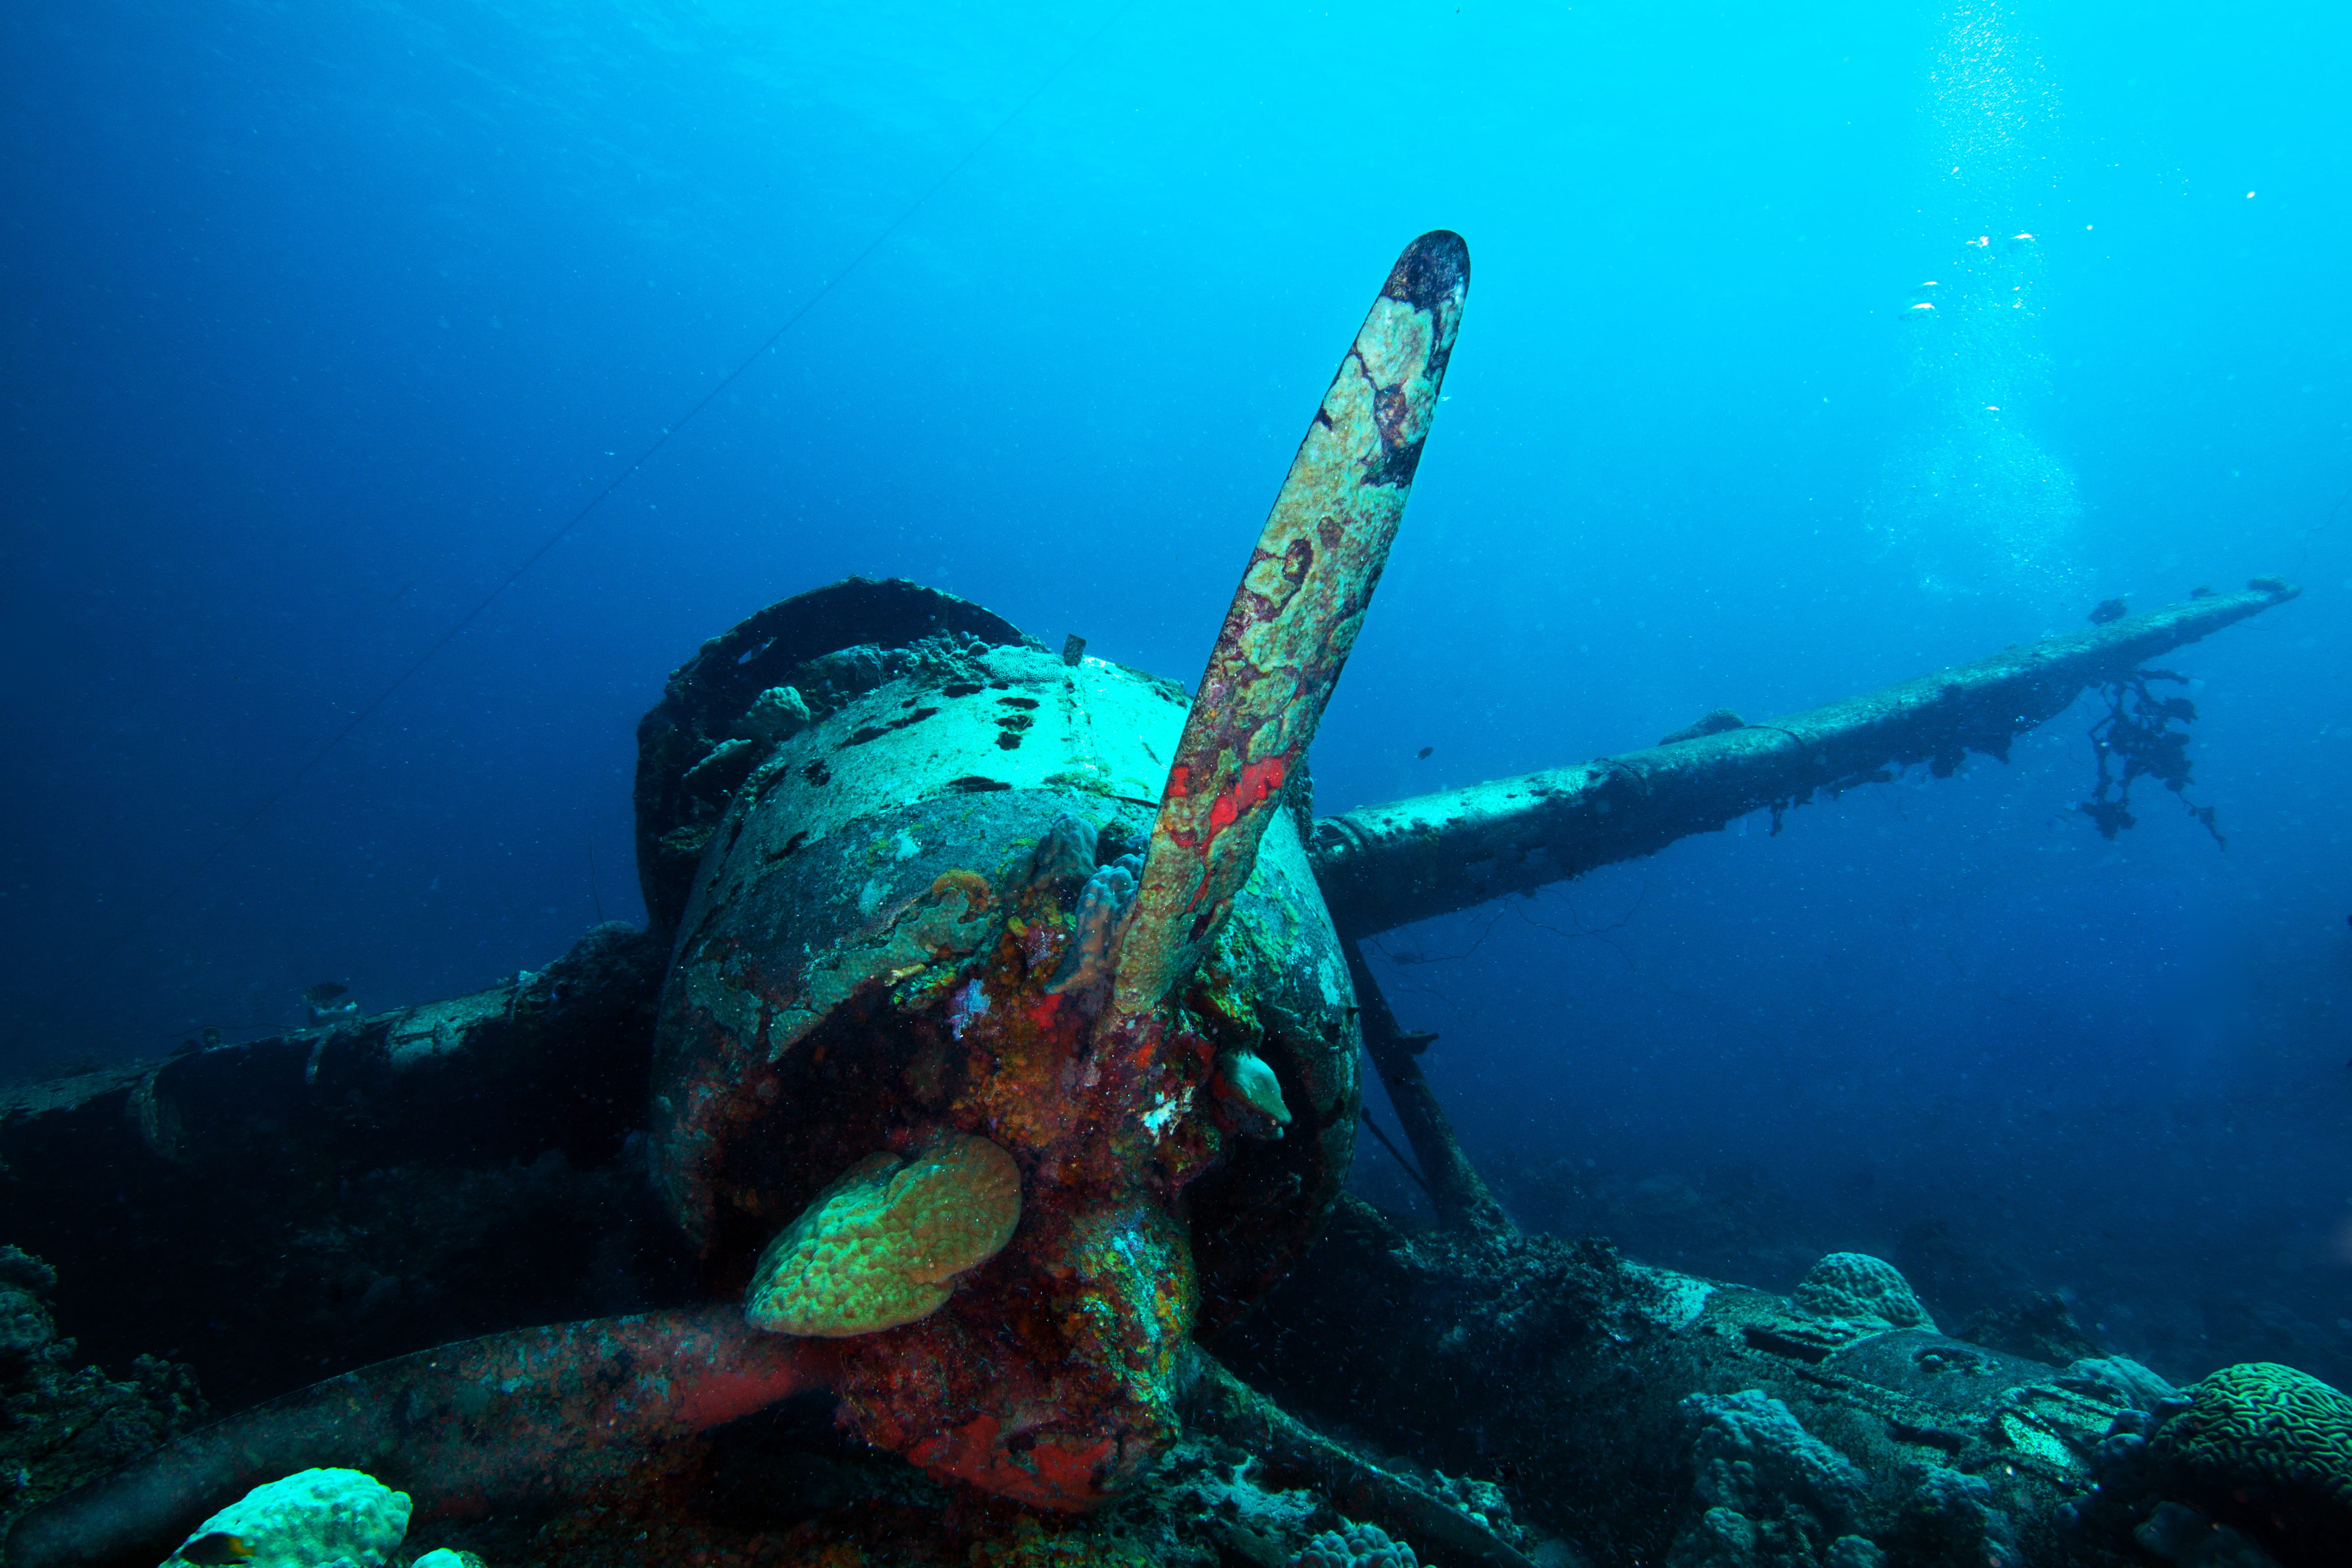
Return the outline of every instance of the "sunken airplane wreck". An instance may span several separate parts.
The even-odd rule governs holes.
[[[2142,1367],[2093,1357],[2066,1366],[1943,1337],[1891,1268],[1841,1253],[1790,1299],[1638,1266],[1605,1245],[1517,1234],[1460,1151],[1356,944],[1379,931],[1537,887],[1922,762],[1945,775],[2172,649],[2295,596],[2267,579],[1762,725],[1719,715],[1648,751],[1315,820],[1304,761],[1405,506],[1467,291],[1464,242],[1437,231],[1401,256],[1308,428],[1197,689],[1038,643],[984,609],[907,582],[854,579],[775,604],[701,647],[641,724],[635,809],[648,931],[603,926],[547,969],[482,994],[0,1095],[0,1193],[25,1279],[103,1360],[155,1351],[194,1365],[226,1420],[158,1419],[169,1441],[93,1480],[60,1458],[16,1482],[8,1568],[158,1563],[247,1489],[313,1466],[362,1469],[413,1496],[412,1546],[469,1545],[492,1563],[1286,1563],[1391,1535],[1438,1563],[2046,1563],[2179,1506],[2231,1522],[2228,1484],[2160,1479],[2086,1510],[2110,1435],[2189,1407]],[[1368,1054],[1384,1079],[1441,1216],[1415,1236],[1344,1194]],[[2262,1539],[2291,1565],[2302,1521]]]

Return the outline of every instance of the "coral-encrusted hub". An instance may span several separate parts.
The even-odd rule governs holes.
[[[1186,1337],[1224,1321],[1273,1283],[1318,1228],[1348,1165],[1360,1097],[1346,969],[1289,814],[1279,820],[1207,962],[1161,1008],[1137,1019],[1108,1013],[1108,958],[1125,856],[1142,847],[1186,706],[1172,686],[1095,659],[1072,667],[1029,646],[908,643],[906,675],[814,710],[809,728],[764,746],[710,824],[709,849],[686,905],[660,1023],[655,1122],[656,1173],[723,1289],[741,1289],[755,1256],[843,1175],[877,1154],[912,1155],[948,1134],[988,1139],[1020,1167],[1020,1225],[1003,1250],[957,1277],[946,1302],[919,1320],[837,1342],[843,1417],[867,1438],[934,1470],[1039,1506],[1082,1509],[1118,1490],[1172,1437],[1171,1384]],[[1293,1120],[1286,1133],[1219,1089],[1219,1058],[1262,1059]]]

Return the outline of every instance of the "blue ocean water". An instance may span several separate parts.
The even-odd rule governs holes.
[[[6,660],[4,1074],[156,1055],[194,1026],[288,1027],[309,983],[342,979],[368,1010],[470,990],[551,958],[597,919],[637,916],[629,829],[634,722],[698,643],[765,603],[852,573],[914,578],[984,603],[1040,637],[1191,681],[1329,368],[1400,245],[1440,225],[1467,237],[1476,268],[1466,324],[1400,547],[1313,756],[1324,812],[1643,746],[1718,704],[1765,719],[2074,626],[2110,595],[2144,607],[2281,573],[2306,596],[2167,661],[2196,678],[2195,799],[2216,805],[2227,851],[2158,794],[2114,845],[2074,809],[2090,788],[2089,705],[1948,782],[1913,777],[1698,840],[1527,900],[1387,936],[1381,968],[1470,1148],[1530,1223],[1633,1225],[1627,1249],[1781,1287],[1823,1249],[1905,1250],[1961,1305],[2014,1285],[2073,1291],[2113,1341],[2179,1377],[2257,1354],[2352,1376],[2352,1198],[2339,1155],[2352,1101],[2352,865],[2336,798],[2352,724],[2340,601],[2352,584],[2352,335],[2341,279],[2351,142],[2332,77],[2352,29],[2336,7],[2058,5],[755,5],[736,4],[89,4],[6,10],[0,657]],[[468,623],[484,598],[673,426],[660,451]],[[805,305],[790,330],[682,426],[711,389]],[[1410,1202],[1369,1149],[1365,1182]]]

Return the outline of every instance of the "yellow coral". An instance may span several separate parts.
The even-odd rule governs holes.
[[[744,1306],[748,1321],[767,1331],[814,1337],[845,1337],[873,1332],[924,1318],[948,1300],[957,1277],[992,1258],[1009,1242],[1020,1215],[1020,1173],[1009,1153],[985,1138],[950,1132],[936,1139],[906,1160],[882,1152],[861,1161],[813,1202],[761,1255]]]

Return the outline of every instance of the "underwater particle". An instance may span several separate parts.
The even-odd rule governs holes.
[[[1936,1330],[1936,1325],[1899,1271],[1882,1260],[1860,1253],[1842,1252],[1826,1255],[1815,1264],[1791,1293],[1794,1304],[1816,1316],[1866,1322],[1874,1320],[1895,1327]]]
[[[409,1494],[390,1490],[362,1471],[313,1468],[260,1487],[204,1521],[163,1565],[185,1564],[194,1568],[229,1568],[233,1563],[257,1568],[377,1568],[404,1540],[411,1512]]]
[[[1215,1089],[1220,1098],[1247,1110],[1242,1131],[1254,1136],[1278,1137],[1293,1118],[1284,1102],[1276,1075],[1263,1058],[1244,1047],[1225,1051],[1217,1058]]]
[[[766,1331],[830,1339],[870,1333],[925,1318],[948,1300],[960,1276],[992,1258],[1009,1242],[1020,1218],[1021,1173],[1009,1153],[986,1138],[948,1132],[904,1161],[889,1153],[877,1153],[855,1165],[768,1246],[755,1266],[744,1309],[747,1321]]]
[[[770,688],[758,695],[734,726],[734,735],[740,738],[772,744],[797,734],[811,723],[811,711],[801,693],[793,686]]]

